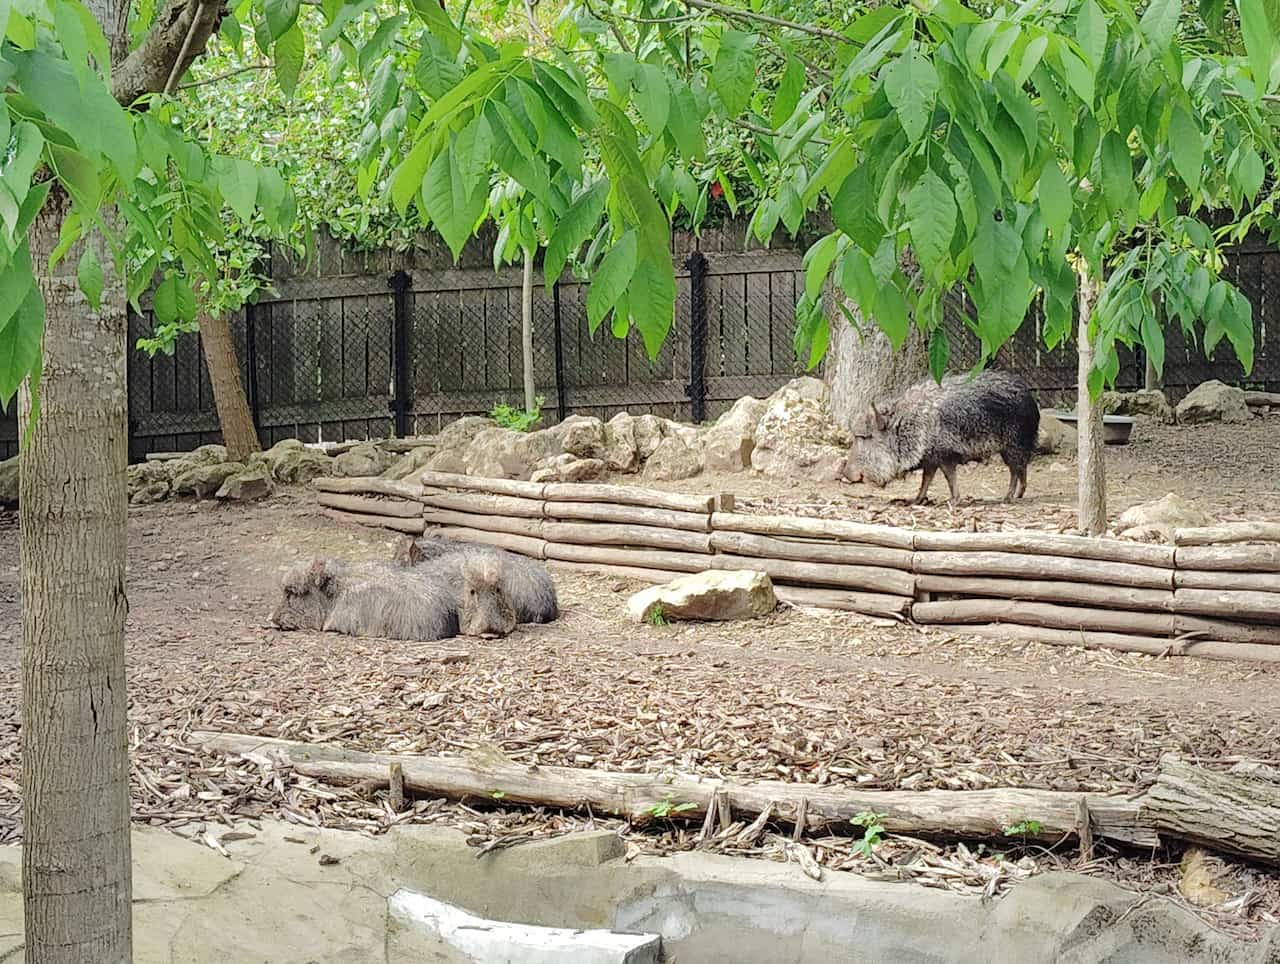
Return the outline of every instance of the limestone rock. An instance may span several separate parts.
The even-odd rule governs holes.
[[[185,470],[173,480],[171,488],[174,495],[193,495],[199,499],[209,498],[217,492],[228,478],[246,470],[246,465],[238,462],[225,462],[221,463],[197,465]]]
[[[1141,389],[1131,392],[1123,392],[1107,391],[1102,394],[1101,403],[1105,415],[1146,416],[1171,424],[1174,417],[1173,410],[1162,391],[1151,389]]]
[[[438,450],[442,451],[452,449],[465,450],[475,436],[483,430],[495,427],[493,421],[483,416],[465,416],[447,424],[436,437],[436,445]]]
[[[333,459],[333,474],[338,477],[368,477],[379,476],[388,469],[395,460],[394,456],[373,442],[361,442]]]
[[[824,409],[829,408],[830,398],[830,386],[821,379],[811,376],[802,376],[792,379],[779,391],[789,391],[804,399],[815,402]]]
[[[563,452],[582,458],[601,458],[605,448],[605,435],[604,426],[598,418],[585,416],[571,416],[559,424],[555,430],[559,437],[560,447]]]
[[[1232,423],[1248,422],[1250,415],[1244,390],[1213,380],[1198,385],[1177,407],[1176,414],[1178,424],[1193,424],[1218,421]]]
[[[19,496],[19,456],[15,456],[0,463],[0,505],[9,506],[17,506]]]
[[[827,405],[819,399],[827,397],[812,383],[823,384],[814,379],[796,379],[769,397],[755,432],[755,445],[751,457],[752,468],[768,476],[816,481],[834,481],[842,475],[852,439],[831,417]]]
[[[703,435],[705,454],[705,469],[710,472],[740,472],[750,467],[752,453],[755,447],[755,435],[757,426],[766,408],[766,403],[762,400],[749,396],[738,399]]]
[[[1162,499],[1133,506],[1123,512],[1116,521],[1116,529],[1122,538],[1138,541],[1155,541],[1172,542],[1173,531],[1178,528],[1203,526],[1212,524],[1211,518],[1195,505],[1170,492]]]
[[[1041,410],[1036,447],[1037,454],[1057,454],[1077,451],[1077,436],[1073,427],[1060,421],[1049,412]]]
[[[170,495],[170,486],[168,482],[163,480],[144,483],[137,487],[130,489],[129,503],[133,505],[142,505],[155,503],[165,500]]]
[[[249,466],[264,465],[275,480],[287,484],[306,484],[318,477],[331,474],[335,469],[335,459],[317,449],[308,447],[297,439],[285,439],[265,451],[249,458]]]
[[[436,452],[432,446],[419,446],[408,451],[388,469],[383,473],[383,477],[394,480],[402,480],[414,475],[426,468],[427,464]]]
[[[219,444],[202,445],[189,453],[185,457],[198,463],[208,465],[228,462],[228,453],[226,447]]]
[[[263,467],[247,469],[227,478],[217,492],[216,497],[221,500],[244,501],[252,501],[268,497],[273,491],[271,477]]]
[[[636,436],[636,419],[628,413],[619,413],[607,422],[604,429],[604,462],[610,471],[630,473],[636,471],[640,462],[640,454]]]
[[[634,622],[694,620],[718,621],[756,618],[773,611],[778,605],[771,580],[766,573],[746,570],[734,571],[711,570],[687,576],[683,576],[663,585],[648,588],[633,595],[628,602],[628,614]]]
[[[641,461],[647,461],[657,449],[663,439],[662,423],[660,419],[651,414],[644,414],[634,418],[633,430],[638,456]]]
[[[702,457],[699,451],[678,437],[670,437],[662,440],[645,463],[644,478],[651,481],[674,481],[690,478],[699,474],[702,470]]]
[[[427,458],[424,468],[430,471],[457,474],[466,474],[467,469],[464,451],[451,448],[439,449]]]
[[[535,482],[581,482],[598,478],[605,470],[605,461],[598,459],[582,459],[568,453],[563,453],[544,462],[540,468],[531,474],[531,480]]]
[[[527,479],[532,471],[533,461],[529,456],[527,436],[523,433],[503,428],[487,428],[476,434],[467,448],[463,459],[464,471],[469,475],[492,478]]]

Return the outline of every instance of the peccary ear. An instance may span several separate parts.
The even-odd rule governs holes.
[[[332,580],[332,575],[326,570],[326,560],[319,558],[315,558],[308,569],[308,578],[312,585],[321,590],[326,590],[329,586]]]
[[[887,412],[883,412],[878,409],[874,402],[870,404],[869,411],[869,422],[874,430],[883,432],[887,429],[889,417]]]

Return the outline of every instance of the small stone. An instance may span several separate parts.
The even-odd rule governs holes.
[[[1105,415],[1147,416],[1169,424],[1174,420],[1174,413],[1163,392],[1153,389],[1140,389],[1132,392],[1121,392],[1107,391],[1102,394],[1101,403]]]
[[[252,501],[265,498],[272,493],[273,487],[270,477],[265,469],[260,467],[245,470],[227,478],[217,492],[216,497],[221,500],[244,501]]]
[[[332,866],[340,863],[340,858],[328,854],[320,854],[318,862],[320,866]]]
[[[633,622],[650,622],[693,620],[716,621],[750,619],[772,612],[778,604],[770,577],[765,573],[746,570],[731,571],[709,570],[701,573],[680,577],[665,584],[648,588],[633,595],[628,602],[628,613]]]

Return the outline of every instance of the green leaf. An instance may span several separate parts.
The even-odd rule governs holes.
[[[646,63],[638,63],[633,82],[635,91],[635,105],[648,128],[654,135],[661,134],[667,125],[670,108],[670,90],[667,83],[665,72],[659,67]]]
[[[1165,342],[1162,330],[1158,321],[1153,313],[1147,312],[1142,316],[1141,329],[1141,335],[1142,343],[1158,375],[1163,371],[1165,352]]]
[[[1141,18],[1140,25],[1141,32],[1155,49],[1157,56],[1163,55],[1170,47],[1173,41],[1181,8],[1181,0],[1152,0]]]
[[[870,318],[875,316],[879,285],[872,271],[869,259],[865,252],[855,246],[849,246],[845,252],[838,267],[836,281],[842,290],[855,301],[863,315]]]
[[[867,162],[857,167],[844,181],[832,202],[832,216],[836,225],[869,254],[874,254],[885,234],[885,230],[876,213],[876,201],[871,163]]]
[[[770,114],[770,121],[774,129],[779,128],[794,112],[802,94],[806,78],[805,67],[795,56],[788,56],[786,66],[774,96]]]
[[[805,275],[805,294],[811,301],[817,301],[820,297],[832,264],[839,252],[840,235],[836,233],[826,235],[810,247],[804,255]]]
[[[101,185],[98,175],[98,167],[84,155],[77,151],[59,144],[48,144],[48,150],[55,173],[80,207],[90,210],[96,210],[101,200]]]
[[[933,330],[930,339],[928,348],[929,370],[935,380],[940,382],[946,372],[949,353],[949,343],[945,328],[940,327]]]
[[[731,117],[735,117],[743,112],[749,103],[756,84],[755,72],[757,36],[733,29],[725,29],[721,36],[710,78],[711,89],[717,94]]]
[[[1065,45],[1059,45],[1058,52],[1069,86],[1084,103],[1092,109],[1095,95],[1095,78],[1093,70],[1090,68]]]
[[[277,81],[284,92],[290,96],[295,92],[305,60],[305,37],[296,24],[276,40],[273,48],[274,70]]]
[[[633,229],[627,231],[609,250],[602,259],[592,279],[587,299],[587,313],[590,332],[594,334],[609,311],[613,309],[627,289],[636,270],[638,242],[637,232]]]
[[[0,330],[0,406],[7,407],[25,378],[35,372],[39,360],[45,315],[44,303],[39,288],[32,285],[11,321]]]
[[[162,324],[169,324],[176,321],[189,321],[194,319],[196,306],[194,294],[186,280],[176,273],[169,273],[156,289],[153,299],[153,309],[156,321]]]
[[[1004,64],[1009,52],[1021,35],[1021,30],[1015,25],[1005,25],[1003,29],[997,34],[987,51],[985,65],[987,74],[994,77]]]
[[[1076,39],[1082,51],[1088,59],[1090,68],[1096,73],[1100,67],[1106,52],[1107,36],[1107,23],[1101,9],[1094,0],[1087,0],[1081,6],[1077,14],[1076,25]]]
[[[1045,224],[1055,239],[1061,239],[1071,216],[1073,205],[1072,191],[1056,160],[1047,163],[1042,171],[1038,186],[1038,199]]]
[[[916,50],[912,50],[896,61],[885,70],[883,83],[886,96],[890,103],[898,112],[898,120],[912,143],[919,141],[929,124],[939,86],[938,76],[932,64]]]
[[[414,75],[423,91],[431,98],[440,98],[459,83],[464,75],[462,70],[447,53],[442,44],[427,32],[420,40],[419,57],[414,69]]]
[[[1269,24],[1263,0],[1237,0],[1242,35],[1254,81],[1255,100],[1268,91],[1270,77],[1275,59],[1277,39],[1274,31],[1280,30],[1280,24]]]
[[[573,203],[555,227],[547,246],[544,258],[544,282],[549,291],[559,279],[565,264],[594,233],[602,215],[608,191],[608,182],[602,179],[597,181]]]
[[[928,168],[906,197],[906,210],[912,245],[926,274],[933,279],[939,278],[943,273],[949,260],[949,253],[957,219],[957,208],[952,190],[934,171]]]
[[[898,350],[905,342],[910,326],[907,307],[901,291],[896,284],[891,282],[882,286],[878,291],[875,302],[876,306],[874,320],[889,339],[894,350]]]
[[[1242,193],[1252,203],[1264,183],[1265,175],[1265,167],[1260,155],[1251,147],[1246,147],[1242,152],[1237,168],[1236,174]]]
[[[453,145],[437,154],[423,179],[422,194],[426,213],[450,249],[456,261],[484,210],[486,199],[485,185],[464,181]]]
[[[1201,181],[1204,156],[1202,136],[1198,125],[1188,112],[1180,105],[1175,105],[1170,116],[1169,133],[1169,142],[1174,166],[1182,180],[1193,193],[1198,190]]]
[[[460,31],[438,0],[411,0],[410,4],[414,11],[432,33],[444,46],[450,56],[456,56],[461,49],[463,38]]]
[[[1255,342],[1251,303],[1235,289],[1231,287],[1224,310],[1223,321],[1227,336],[1246,374],[1252,372]]]
[[[675,293],[674,269],[668,245],[647,242],[648,251],[639,252],[627,293],[629,312],[632,321],[640,331],[649,358],[655,360],[672,325],[674,317]]]
[[[219,34],[235,51],[239,56],[243,51],[243,33],[241,25],[234,12],[229,11],[222,18],[219,25]]]
[[[609,52],[604,55],[603,69],[607,80],[612,87],[621,96],[625,99],[630,90],[638,67],[638,63],[633,55],[628,52]]]
[[[1101,167],[1103,192],[1108,208],[1112,211],[1125,211],[1133,207],[1136,193],[1134,185],[1130,150],[1124,138],[1113,130],[1107,132],[1102,142],[1101,155]]]
[[[667,120],[667,126],[681,154],[687,160],[702,160],[706,153],[706,145],[701,116],[692,90],[681,81],[673,89],[669,116]]]
[[[16,249],[8,264],[0,272],[0,330],[9,324],[35,284],[28,243],[24,240]]]
[[[423,136],[413,147],[402,161],[393,171],[390,178],[390,193],[395,208],[403,216],[407,210],[409,205],[420,189],[428,166],[431,160],[431,152],[432,138]]]
[[[264,0],[264,12],[270,40],[276,41],[293,28],[298,18],[300,7],[300,0]]]
[[[31,180],[37,166],[40,162],[45,143],[44,138],[38,126],[26,121],[14,125],[12,139],[17,145],[12,157],[5,165],[3,171],[3,180],[20,203],[30,188]]]
[[[257,167],[250,162],[239,159],[230,159],[219,177],[219,189],[228,205],[240,220],[247,224],[251,221],[255,209],[258,192],[259,181]]]
[[[80,287],[95,312],[100,309],[102,292],[105,284],[105,279],[103,269],[99,263],[93,246],[86,244],[78,264],[77,276]]]
[[[1046,33],[1035,37],[1026,45],[1019,58],[1014,73],[1014,84],[1020,88],[1026,84],[1031,75],[1039,65],[1049,45],[1049,37]]]

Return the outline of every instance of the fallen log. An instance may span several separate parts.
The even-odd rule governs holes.
[[[564,561],[676,571],[685,574],[699,572],[712,568],[710,562],[714,557],[701,554],[651,549],[575,545],[547,542],[546,547],[546,558]]]
[[[1066,581],[1156,589],[1173,589],[1173,570],[1136,564],[1017,553],[986,552],[920,551],[914,554],[913,567],[916,572],[937,575],[997,576],[1056,581]]]
[[[442,527],[431,532],[455,541],[492,546],[535,559],[546,559],[546,540],[505,533],[498,533],[466,528]]]
[[[1002,837],[1004,827],[1034,818],[1040,827],[1034,838],[1053,842],[1076,834],[1080,793],[1030,789],[875,791],[839,786],[762,781],[737,784],[678,774],[645,774],[518,764],[495,753],[462,757],[393,756],[247,735],[194,731],[192,743],[205,749],[291,767],[295,772],[318,779],[387,784],[391,763],[400,762],[406,789],[436,797],[491,800],[500,792],[504,804],[519,803],[576,810],[584,806],[638,821],[651,819],[656,808],[680,806],[672,815],[690,821],[703,819],[713,795],[718,793],[736,817],[754,817],[770,807],[778,818],[791,823],[803,803],[809,822],[847,823],[863,812],[875,812],[888,832],[945,837]],[[1094,833],[1135,846],[1148,847],[1158,844],[1157,832],[1141,820],[1139,802],[1115,796],[1086,795]]]
[[[708,532],[711,528],[710,515],[639,506],[583,502],[543,502],[545,516],[549,518],[617,524],[628,524],[677,529],[696,532]]]
[[[1256,624],[1181,614],[1175,614],[1174,619],[1175,636],[1188,638],[1195,637],[1226,642],[1246,643],[1272,645],[1280,645],[1280,624]]]
[[[1280,407],[1280,393],[1255,390],[1246,390],[1244,393],[1247,406],[1252,407]]]
[[[419,479],[423,486],[442,489],[461,489],[475,492],[542,500],[544,484],[525,481],[481,477],[432,471],[425,471],[420,474]]]
[[[781,582],[860,589],[906,597],[915,596],[914,576],[908,572],[872,566],[858,566],[741,556],[729,554],[717,554],[710,558],[709,568],[720,570],[746,570],[766,572],[774,582]]]
[[[908,615],[912,604],[912,598],[878,593],[859,592],[843,590],[774,585],[775,595],[781,601],[792,605],[858,613],[864,615],[901,619]]]
[[[788,539],[743,532],[714,531],[711,536],[711,546],[718,551],[744,556],[837,564],[882,566],[907,572],[911,570],[912,553],[906,550],[844,542]]]
[[[1024,554],[1087,559],[1171,568],[1174,563],[1174,551],[1172,547],[1089,537],[1027,531],[974,533],[966,532],[938,532],[916,531],[913,546],[918,551],[1014,552]]]
[[[828,540],[835,540],[909,550],[913,548],[913,531],[892,526],[874,525],[846,521],[785,516],[758,515],[722,512],[714,512],[711,517],[711,528],[718,530]]]
[[[1190,588],[1201,589],[1258,591],[1280,593],[1280,573],[1263,573],[1185,570],[1175,570],[1174,581],[1176,589]]]
[[[1234,543],[1257,542],[1280,542],[1280,523],[1260,522],[1239,522],[1210,526],[1181,528],[1174,530],[1174,542],[1176,546],[1195,547]]]
[[[390,529],[412,535],[421,535],[424,529],[424,524],[421,518],[411,519],[362,513],[356,513],[330,508],[322,508],[321,511],[330,518],[347,523],[352,523],[368,527],[378,527]]]
[[[712,551],[711,534],[641,525],[601,523],[566,522],[546,520],[542,524],[544,537],[549,541],[568,544],[607,546],[630,546],[678,550],[708,554]]]
[[[661,508],[675,511],[708,514],[714,509],[716,496],[698,496],[647,489],[630,486],[586,483],[546,483],[542,497],[549,501],[610,503],[616,505],[628,505]]]
[[[425,488],[419,500],[424,504],[436,508],[479,515],[496,515],[525,518],[540,518],[543,514],[543,502],[517,496],[491,495],[476,493],[452,493],[437,489]]]
[[[1236,545],[1226,546],[1179,547],[1174,551],[1177,569],[1241,572],[1262,572],[1271,573],[1280,572],[1280,545],[1263,545],[1253,546]]]
[[[1280,787],[1269,780],[1193,767],[1173,754],[1161,758],[1157,779],[1142,799],[1140,811],[1144,822],[1159,826],[1161,832],[1217,850],[1280,866]]]
[[[1165,611],[1172,600],[1174,594],[1168,589],[1146,589],[1122,586],[1109,586],[1086,583],[1015,579],[1011,578],[917,574],[916,579],[917,590],[931,593],[1076,604],[1115,609],[1146,611]]]
[[[344,494],[377,494],[416,500],[421,496],[422,486],[410,482],[389,480],[375,477],[367,478],[331,478],[322,476],[313,480],[313,486],[317,491]]]
[[[1156,656],[1192,656],[1237,661],[1280,662],[1280,650],[1277,646],[1209,640],[1174,639],[1092,631],[1069,630],[1004,623],[937,627],[951,629],[957,634],[972,635],[1008,642],[1031,642],[1087,648],[1097,648]]]
[[[505,533],[541,539],[543,519],[502,516],[493,516],[436,509],[428,506],[422,508],[422,517],[427,524],[460,528],[469,528],[488,532]]]
[[[661,584],[689,574],[672,570],[652,569],[635,566],[574,562],[566,560],[548,559],[546,563],[549,569],[576,573],[614,577],[652,584]]]
[[[402,518],[421,518],[423,508],[420,502],[402,499],[382,498],[340,494],[322,491],[317,494],[318,504],[325,507],[364,514],[394,516]]]
[[[1256,620],[1280,626],[1280,593],[1221,590],[1179,589],[1174,592],[1171,608],[1174,612],[1240,620]]]
[[[1157,637],[1174,636],[1174,615],[1167,613],[1137,612],[1069,606],[1037,602],[978,598],[914,603],[911,612],[912,618],[916,623],[951,625],[993,623]]]

